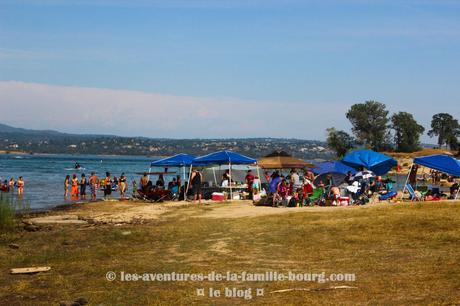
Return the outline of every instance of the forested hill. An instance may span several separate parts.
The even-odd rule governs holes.
[[[328,159],[333,157],[333,152],[326,148],[326,143],[322,141],[293,139],[267,138],[210,139],[158,139],[142,137],[124,137],[109,135],[88,135],[70,134],[49,130],[33,130],[18,128],[0,124],[0,151],[19,151],[29,153],[55,153],[78,154],[103,154],[128,155],[166,156],[184,152],[196,155],[206,154],[218,150],[231,150],[257,158],[268,154],[275,150],[284,150],[299,158],[308,159]]]

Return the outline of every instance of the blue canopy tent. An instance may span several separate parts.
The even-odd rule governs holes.
[[[195,158],[192,162],[192,167],[195,165],[201,166],[218,165],[229,165],[230,176],[231,178],[231,168],[232,164],[247,165],[253,165],[258,162],[254,159],[231,151],[223,150],[224,151],[219,151]],[[229,184],[230,188],[230,198],[233,199],[232,189],[231,184]],[[190,182],[190,175],[189,180]]]
[[[432,169],[440,171],[453,176],[460,177],[460,161],[451,156],[438,154],[439,155],[434,155],[418,157],[414,159],[411,169],[410,173],[414,164],[420,165]],[[455,198],[456,200],[459,194],[458,191]],[[409,174],[405,185],[405,187],[409,178]]]
[[[350,172],[354,175],[357,171],[353,168],[344,164],[339,161],[328,161],[317,164],[311,171],[317,175],[314,182],[316,186],[321,179],[324,182],[328,174],[332,176],[332,180],[334,185],[338,185],[343,182],[346,177],[347,173]]]
[[[157,160],[151,163],[151,167],[181,167],[190,166],[195,158],[195,156],[189,154],[181,153],[173,156]]]
[[[414,164],[417,164],[423,166],[443,172],[453,176],[460,177],[460,161],[450,156],[446,155],[432,155],[428,156],[418,157],[414,159]]]
[[[370,150],[356,150],[346,155],[342,160],[343,163],[350,166],[355,168],[364,167],[369,170],[373,172],[377,175],[383,175],[390,171],[393,167],[397,165],[397,161],[394,159],[384,154],[380,153]]]
[[[186,173],[186,167],[190,167],[195,156],[188,154],[182,153],[169,157],[165,158],[152,162],[149,171],[149,173],[152,167],[175,167],[182,168],[183,170],[183,182],[185,183],[187,178]],[[185,196],[184,199],[185,201]]]

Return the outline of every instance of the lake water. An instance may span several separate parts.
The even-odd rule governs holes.
[[[70,203],[70,201],[64,199],[64,179],[66,175],[71,175],[75,173],[79,178],[83,172],[88,178],[92,170],[102,179],[105,175],[106,170],[113,176],[119,177],[124,171],[129,183],[130,191],[132,180],[139,181],[140,175],[135,173],[148,171],[152,158],[133,156],[105,156],[83,155],[18,155],[8,154],[6,155],[0,155],[0,178],[3,180],[13,177],[16,181],[19,176],[23,176],[25,183],[25,191],[22,199],[17,197],[16,192],[7,194],[3,192],[1,196],[10,196],[20,206],[28,206],[31,210],[41,209],[49,209],[59,204]],[[75,162],[79,162],[84,169],[78,171],[73,169]],[[98,196],[103,196],[101,191]],[[118,196],[115,192],[114,196]]]
[[[13,177],[16,181],[19,176],[23,176],[25,183],[24,197],[18,198],[16,191],[8,193],[4,193],[0,192],[0,196],[5,197],[11,197],[20,209],[25,207],[34,210],[46,210],[60,204],[71,203],[71,199],[64,199],[64,179],[66,175],[71,175],[75,173],[79,178],[83,172],[88,177],[93,170],[101,179],[105,177],[105,172],[110,172],[113,178],[115,176],[119,177],[123,171],[129,183],[128,190],[128,195],[132,189],[131,184],[133,180],[139,181],[142,172],[148,171],[150,164],[155,158],[142,157],[136,156],[111,156],[89,155],[21,155],[8,154],[4,155],[0,155],[0,177],[2,181]],[[183,175],[182,170],[172,168],[168,171],[172,174],[164,175],[167,183],[175,176],[179,174]],[[396,180],[395,189],[402,189],[405,180],[405,176],[397,176],[392,178]],[[76,162],[80,163],[84,169],[80,170],[74,170],[73,167]],[[240,171],[241,181],[243,181],[246,169],[244,166]],[[211,174],[205,175],[208,181],[212,181],[212,171]],[[163,171],[165,168],[153,168],[152,171]],[[104,192],[100,191],[97,197],[102,197]],[[152,177],[152,181],[156,181],[157,177]],[[119,196],[115,191],[113,197]],[[89,187],[87,191],[89,199]]]

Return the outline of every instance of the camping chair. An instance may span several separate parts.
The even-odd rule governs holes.
[[[317,188],[313,190],[313,194],[307,199],[311,202],[308,204],[310,204],[322,199],[324,194],[324,189],[322,188]]]
[[[410,200],[413,201],[421,201],[423,200],[423,196],[421,194],[417,194],[414,190],[411,184],[407,183],[406,186],[406,188],[410,195]]]
[[[177,200],[179,197],[179,186],[176,185],[171,188],[171,200]]]

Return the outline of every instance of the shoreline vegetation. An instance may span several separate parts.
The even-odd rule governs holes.
[[[128,201],[104,201],[85,204],[76,204],[45,213],[22,216],[15,230],[0,233],[0,269],[4,272],[0,282],[0,300],[9,305],[32,305],[69,304],[77,299],[86,300],[90,305],[147,304],[169,303],[180,304],[218,304],[225,303],[246,304],[248,300],[240,299],[200,297],[196,293],[197,288],[260,288],[264,290],[264,296],[252,296],[252,301],[260,304],[299,303],[329,304],[339,300],[354,304],[361,304],[370,302],[408,304],[454,303],[460,299],[457,286],[460,234],[460,201],[424,202],[383,202],[364,206],[287,208],[255,207],[248,200],[196,206],[187,202],[168,202],[157,204]],[[353,273],[356,277],[356,281],[340,282],[211,282],[122,282],[119,278],[121,271],[128,273],[202,273],[234,271],[260,273],[267,271],[306,273]],[[50,271],[27,275],[9,275],[10,268],[50,267]],[[105,274],[111,270],[117,274],[116,281],[108,281]],[[276,291],[301,287],[304,291]],[[333,289],[341,286],[354,287],[348,290]]]

